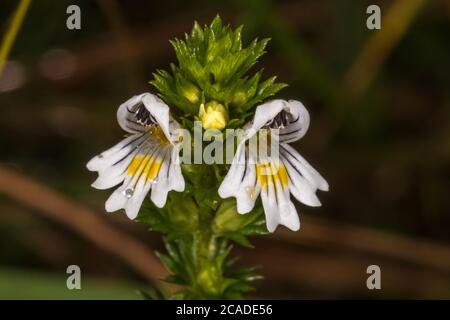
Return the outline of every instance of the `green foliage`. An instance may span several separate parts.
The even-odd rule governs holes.
[[[237,214],[235,200],[231,199],[227,199],[222,202],[215,215],[212,226],[214,233],[228,238],[246,247],[252,247],[251,243],[248,241],[247,236],[256,235],[263,235],[267,233],[264,215],[261,205],[259,205],[250,213],[243,215]]]
[[[165,240],[167,250],[168,254],[157,253],[166,268],[173,273],[164,280],[179,285],[186,286],[186,289],[176,293],[172,298],[177,299],[230,299],[243,298],[243,294],[248,292],[253,289],[248,283],[260,278],[253,269],[243,268],[231,271],[231,264],[226,260],[232,248],[224,238],[210,237],[208,242],[201,238],[202,234],[194,234],[194,235],[172,240]]]
[[[261,82],[262,70],[251,76],[246,75],[264,53],[269,39],[257,40],[252,41],[247,47],[243,47],[241,38],[242,26],[234,30],[228,25],[224,25],[218,15],[210,25],[203,28],[196,22],[191,32],[185,35],[185,40],[176,39],[171,42],[175,50],[179,65],[172,64],[170,73],[160,69],[154,74],[154,78],[151,82],[157,89],[162,98],[170,105],[176,107],[183,113],[189,115],[197,115],[201,104],[215,101],[225,106],[230,114],[230,119],[240,119],[248,117],[247,111],[260,102],[275,94],[287,85],[275,82],[276,76]]]
[[[164,281],[178,284],[187,288],[169,297],[156,291],[149,291],[142,294],[149,299],[243,299],[243,294],[252,290],[251,282],[260,278],[252,268],[237,269],[233,267],[232,261],[227,259],[231,250],[230,240],[247,247],[252,247],[247,237],[251,235],[261,235],[266,233],[264,215],[260,204],[250,213],[241,216],[237,213],[235,200],[223,200],[218,197],[217,190],[220,181],[216,174],[214,166],[198,165],[183,165],[183,172],[186,182],[186,189],[183,193],[171,192],[164,208],[158,208],[150,201],[145,202],[136,221],[149,225],[151,230],[163,233],[167,253],[157,252],[158,256],[171,274]]]

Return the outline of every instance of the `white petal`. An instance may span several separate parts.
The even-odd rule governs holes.
[[[152,185],[153,180],[147,178],[147,175],[141,174],[137,181],[134,187],[134,191],[132,196],[127,200],[125,207],[125,211],[127,215],[130,219],[135,219],[139,212],[141,206]],[[146,167],[153,165],[150,161],[146,163]]]
[[[266,188],[261,189],[261,198],[266,218],[266,224],[269,232],[274,232],[279,224],[283,225],[294,231],[300,230],[300,224],[297,212],[288,195],[282,190],[278,189],[278,193],[275,189],[273,183],[269,182]]]
[[[122,186],[115,190],[108,199],[105,204],[105,208],[107,212],[112,212],[121,209],[125,209],[127,215],[130,219],[134,219],[137,215],[141,205],[151,186],[152,181],[145,176],[142,172],[146,169],[146,167],[151,165],[153,159],[158,159],[158,153],[159,147],[153,147],[155,148],[145,150],[145,153],[140,153],[139,156],[142,156],[142,159],[133,175],[127,175]]]
[[[120,166],[113,166],[108,168],[109,170],[102,172],[98,177],[91,185],[93,187],[97,189],[103,190],[111,188],[117,185],[123,181],[125,177],[126,173],[126,169],[131,161],[135,154],[136,153],[132,153],[131,155],[124,160]]]
[[[229,171],[220,186],[218,192],[221,198],[235,197],[237,205],[237,213],[244,214],[249,212],[254,208],[255,202],[259,195],[260,187],[256,180],[256,173],[255,162],[250,153],[243,143],[238,148]]]
[[[265,126],[270,124],[275,117],[281,112],[284,111],[288,113],[288,122],[285,127],[279,128],[279,138],[281,142],[292,142],[298,140],[304,136],[309,128],[310,118],[308,111],[301,102],[294,100],[285,101],[277,99],[278,100],[273,100],[258,106],[256,109],[253,121],[245,126],[246,131],[246,138],[248,139],[255,134],[259,130]]]
[[[309,112],[307,110],[301,102],[294,100],[289,100],[287,103],[288,107],[284,109],[290,114],[290,119],[288,125],[284,128],[280,129],[279,136],[280,142],[290,143],[298,140],[304,136],[309,128],[310,120]]]
[[[269,232],[274,232],[280,221],[280,217],[278,209],[276,202],[276,196],[274,188],[272,184],[268,182],[268,185],[261,190],[261,198],[263,206],[266,219],[266,225]]]
[[[286,168],[288,174],[289,180],[289,189],[291,194],[299,201],[306,205],[315,207],[322,206],[316,194],[317,188],[314,186],[307,180],[292,166],[288,160],[282,157],[282,161]]]
[[[256,171],[255,160],[251,159],[249,154],[247,152],[247,156],[245,172],[240,184],[234,195],[236,197],[237,207],[237,213],[244,214],[250,212],[254,208],[255,202],[258,196],[260,191],[260,187],[256,179]]]
[[[145,185],[141,186],[140,187],[139,191],[137,191],[136,196],[129,200],[128,201],[125,207],[125,211],[128,218],[132,220],[134,220],[138,215],[140,209],[144,200],[153,184],[149,180]]]
[[[91,171],[98,171],[103,170],[125,157],[129,152],[135,148],[145,140],[145,136],[142,134],[135,134],[126,138],[111,148],[103,152],[99,155],[90,160],[87,164],[87,169]]]
[[[184,191],[185,187],[185,182],[181,171],[180,162],[179,151],[180,153],[179,146],[180,145],[175,145],[172,149],[171,154],[169,160],[170,160],[169,167],[169,174],[168,181],[169,189],[172,190],[180,192]]]
[[[296,150],[289,145],[282,143],[280,146],[280,154],[288,160],[289,160],[292,166],[300,172],[302,176],[306,179],[315,187],[320,190],[324,191],[328,191],[329,187],[327,182]]]
[[[99,157],[99,155],[88,163],[88,168],[97,170],[99,175],[92,185],[92,187],[99,189],[107,189],[115,186],[124,180],[126,171],[133,158],[140,150],[145,143],[141,143],[137,145],[143,139],[134,139],[135,143],[129,143],[121,149],[116,149],[116,153],[111,153],[106,156]]]
[[[276,203],[278,207],[279,215],[281,216],[285,216],[289,215],[290,211],[290,205],[289,207],[290,199],[290,195],[289,190],[287,186],[284,188],[282,187],[279,181],[275,181],[271,184],[275,183],[276,184],[276,188],[274,188],[276,199]]]
[[[160,169],[157,177],[153,183],[153,187],[151,193],[151,199],[157,207],[162,208],[165,204],[167,199],[168,193],[170,190],[169,181],[170,165],[171,149],[165,149],[163,157],[163,162]]]
[[[165,135],[170,142],[171,136],[169,129],[169,122],[171,121],[169,113],[169,107],[160,99],[156,96],[151,94],[145,94],[142,99],[143,102],[146,108],[152,115],[156,119],[157,123],[161,128]]]
[[[108,212],[112,212],[125,208],[126,203],[128,199],[125,195],[125,191],[123,187],[120,187],[114,191],[110,196],[105,203],[105,210]]]
[[[229,170],[227,174],[221,184],[219,188],[218,193],[221,198],[227,198],[233,196],[239,187],[241,181],[244,174],[245,168],[245,144],[241,143],[238,147]]]
[[[256,109],[253,121],[249,130],[246,136],[247,139],[254,135],[255,133],[273,119],[287,106],[287,102],[283,100],[277,99],[278,100],[273,100],[263,104],[259,105]]]
[[[135,112],[139,109],[138,108],[140,104],[141,106],[143,97],[149,93],[144,93],[139,95],[134,96],[125,102],[120,105],[117,111],[117,120],[119,124],[122,129],[128,132],[135,133],[139,132],[146,131],[146,127],[143,125],[137,122],[136,116]]]
[[[143,132],[148,130],[148,127],[138,120],[137,115],[140,108],[144,107],[149,113],[148,120],[148,124],[154,124],[159,126],[168,140],[171,141],[171,131],[179,127],[178,123],[170,117],[169,108],[161,99],[154,95],[149,93],[145,93],[138,95],[131,98],[118,107],[117,118],[119,124],[123,130],[134,133]]]
[[[298,231],[300,228],[300,222],[299,217],[297,211],[295,207],[291,201],[289,201],[289,213],[285,215],[281,215],[280,218],[280,224],[285,226],[291,230],[294,231]]]

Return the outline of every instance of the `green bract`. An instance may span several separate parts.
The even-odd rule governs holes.
[[[246,113],[255,105],[280,91],[286,84],[275,82],[275,76],[261,82],[262,69],[251,76],[246,74],[263,54],[269,39],[257,40],[252,41],[249,46],[243,48],[241,36],[242,26],[234,30],[228,25],[224,26],[218,15],[210,25],[203,28],[196,22],[191,32],[185,35],[185,41],[177,39],[170,41],[175,50],[179,65],[171,64],[171,72],[160,70],[154,74],[154,78],[151,82],[157,89],[162,99],[172,107],[176,107],[183,116],[198,116],[200,105],[215,101],[225,106],[229,113],[229,123],[234,127],[242,125],[250,114]]]

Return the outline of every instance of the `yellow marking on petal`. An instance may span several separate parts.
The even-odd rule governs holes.
[[[279,174],[279,166],[274,163],[271,163],[272,177],[275,190],[275,192],[278,192],[278,183],[276,182],[280,181]]]
[[[159,125],[155,125],[155,126],[150,127],[149,132],[148,130],[149,135],[153,137],[159,144],[164,145],[169,144],[169,142],[160,126]]]
[[[288,178],[286,169],[284,164],[272,163],[268,162],[266,163],[256,164],[256,173],[258,181],[262,189],[268,185],[268,184],[273,182],[275,189],[277,189],[277,181],[284,189],[288,184]]]
[[[162,162],[163,161],[159,160],[152,156],[148,155],[142,156],[144,155],[136,155],[131,162],[127,170],[127,175],[132,176],[138,174],[140,170],[141,164],[145,164],[145,168],[143,170],[141,174],[148,180],[152,180],[156,177],[159,172]]]
[[[127,175],[132,176],[133,176],[136,174],[139,169],[140,165],[145,158],[147,156],[137,155],[135,156],[134,156],[127,170]]]
[[[286,169],[286,168],[282,163],[279,168],[279,173],[280,181],[282,186],[285,187],[288,185],[288,175]]]
[[[157,158],[152,158],[152,161],[149,163],[144,172],[146,178],[146,182],[150,180],[154,180],[156,176],[157,176],[160,170],[162,163],[162,161],[155,159]]]
[[[256,171],[257,179],[262,189],[263,188],[267,186],[267,165],[265,164],[257,164],[256,167]]]

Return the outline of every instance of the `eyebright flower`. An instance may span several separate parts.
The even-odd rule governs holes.
[[[113,192],[105,204],[106,211],[111,212],[121,209],[125,209],[127,216],[131,219],[136,218],[142,203],[149,191],[151,190],[151,199],[157,207],[163,207],[166,203],[168,192],[172,190],[180,192],[184,190],[185,184],[181,171],[179,158],[180,136],[178,132],[179,124],[169,115],[169,107],[155,95],[146,93],[133,97],[118,107],[117,114],[118,122],[122,129],[131,134],[116,145],[90,160],[87,165],[88,170],[97,171],[99,176],[91,186],[98,189],[109,189],[121,183],[123,184]]]
[[[299,201],[309,206],[321,206],[320,202],[316,195],[316,190],[328,191],[328,184],[322,176],[293,148],[288,144],[302,138],[308,129],[310,118],[308,112],[301,102],[293,100],[274,100],[258,106],[255,112],[254,119],[245,126],[244,137],[238,146],[231,166],[219,189],[219,194],[222,198],[235,197],[237,202],[237,212],[243,214],[250,212],[254,207],[256,199],[260,193],[266,219],[267,228],[270,232],[274,231],[279,224],[283,225],[294,231],[300,229],[300,221],[295,207],[290,199],[290,193]],[[261,155],[260,149],[271,144],[270,137],[265,134],[266,129],[278,129],[279,151],[275,154]],[[257,134],[258,142],[255,149],[249,144],[249,140]]]

